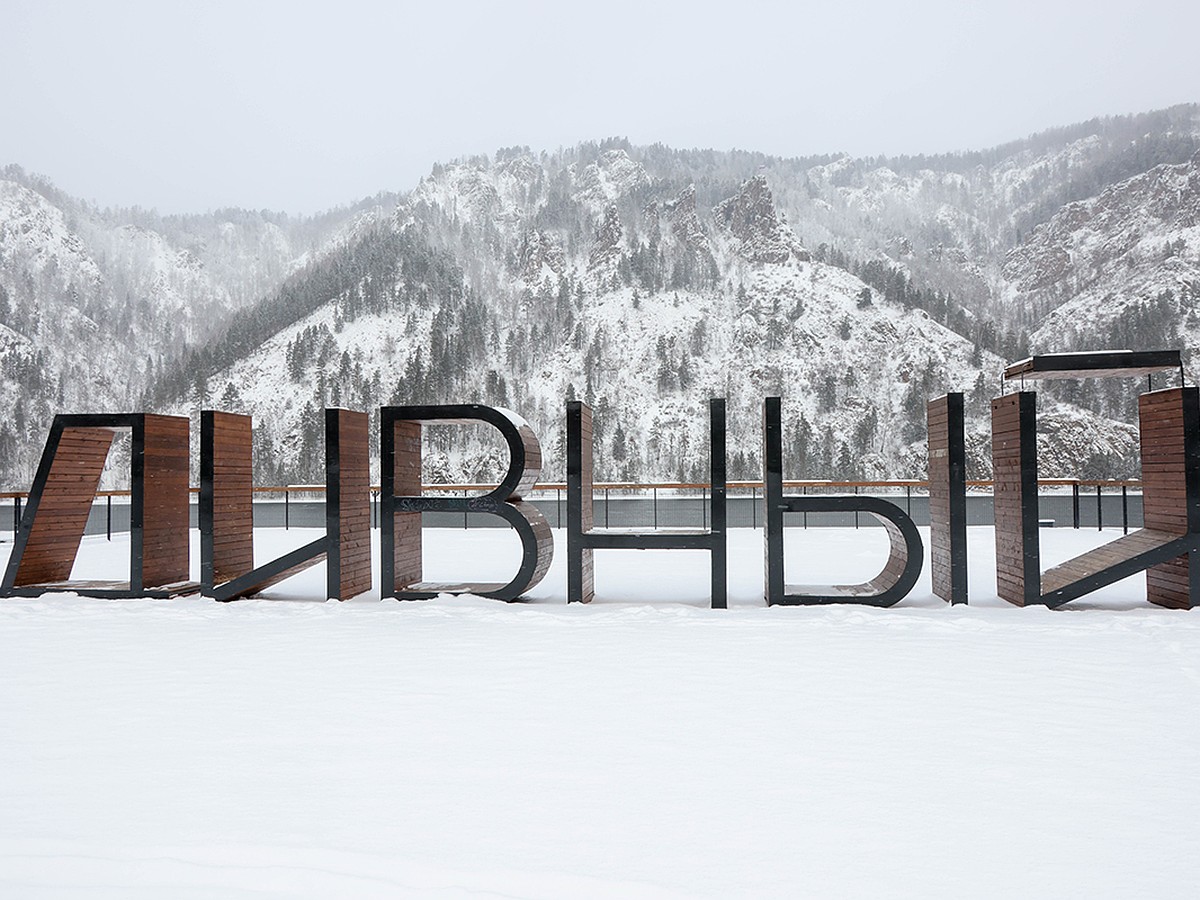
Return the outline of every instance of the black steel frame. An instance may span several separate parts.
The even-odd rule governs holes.
[[[3,596],[39,596],[45,593],[68,592],[90,597],[118,599],[146,598],[161,599],[198,592],[199,585],[187,581],[171,585],[145,586],[143,578],[145,482],[145,413],[123,414],[59,414],[55,416],[24,510],[0,591]],[[64,431],[73,428],[93,428],[131,432],[130,533],[130,579],[127,587],[101,588],[78,582],[64,582],[51,585],[16,586],[15,581]]]
[[[923,562],[923,544],[913,520],[898,506],[882,499],[862,496],[784,496],[783,490],[781,397],[767,397],[763,409],[763,429],[764,491],[766,511],[764,537],[766,545],[766,598],[768,605],[817,605],[847,603],[884,607],[894,605],[911,591],[919,576]],[[808,513],[812,512],[865,512],[895,527],[902,538],[906,549],[904,567],[895,582],[882,590],[871,592],[871,581],[857,585],[835,586],[827,590],[789,591],[784,579],[784,513]]]
[[[946,395],[948,420],[947,443],[949,478],[949,537],[951,594],[950,601],[952,605],[968,603],[967,503],[966,492],[965,403],[963,392],[951,392]]]
[[[549,567],[553,544],[538,541],[538,530],[549,536],[549,524],[537,507],[521,499],[522,495],[532,489],[541,470],[540,451],[536,438],[523,420],[509,411],[480,404],[444,404],[382,407],[380,432],[381,450],[381,482],[380,505],[381,597],[402,600],[431,599],[441,593],[470,593],[505,601],[515,601],[539,582]],[[489,514],[502,518],[515,529],[523,547],[519,570],[511,581],[501,586],[466,583],[453,587],[397,589],[395,584],[396,514],[426,512],[451,512]],[[508,470],[496,488],[482,495],[469,497],[429,496],[396,496],[395,491],[395,426],[403,421],[423,425],[470,424],[483,423],[495,427],[505,439],[510,457]],[[532,440],[539,458],[530,460],[526,451],[526,440]]]
[[[214,443],[213,410],[201,410],[201,451],[199,507],[198,512],[201,548],[201,591],[204,596],[224,602],[248,598],[259,590],[279,582],[291,570],[296,570],[293,574],[326,560],[326,597],[336,597],[340,592],[340,429],[339,408],[325,408],[326,494],[326,534],[306,544],[227,582],[214,585]]]
[[[1189,591],[1191,608],[1200,607],[1200,389],[1183,388],[1185,469],[1185,500],[1188,518],[1188,532],[1177,539],[1098,570],[1063,587],[1043,594],[1038,519],[1036,417],[1036,392],[1023,391],[1019,393],[1022,500],[1021,512],[1025,594],[1025,605],[1042,605],[1055,608],[1159,564],[1184,555],[1189,555]]]
[[[710,481],[711,515],[709,528],[684,531],[659,530],[648,532],[583,528],[584,495],[582,416],[584,405],[581,401],[567,401],[567,498],[568,602],[583,602],[583,558],[585,550],[614,549],[706,550],[710,552],[710,602],[713,609],[727,608],[727,491],[726,446],[726,402],[724,398],[710,398],[709,403],[710,427]]]
[[[202,410],[200,414],[200,480],[198,500],[198,522],[201,556],[200,568],[202,593],[206,596],[212,596],[215,581],[214,564],[214,493],[215,461],[214,434],[214,410]]]
[[[1041,572],[1038,493],[1036,423],[1036,392],[1020,391],[1017,395],[1018,399],[1020,472],[1021,488],[1021,534],[1024,593],[1026,606],[1041,603]]]
[[[1192,609],[1200,605],[1200,572],[1195,571],[1200,564],[1200,534],[1190,533],[1172,541],[1104,568],[1087,577],[1079,579],[1058,590],[1039,595],[1033,602],[1042,604],[1052,609],[1157,565],[1185,555],[1189,555],[1189,592]]]
[[[1153,351],[1092,351],[1059,353],[1036,355],[1009,365],[1004,372],[1004,380],[1071,379],[1091,377],[1137,377],[1157,371],[1178,370],[1183,378],[1182,354],[1177,350],[1157,350]]]

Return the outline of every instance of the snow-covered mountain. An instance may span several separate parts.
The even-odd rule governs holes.
[[[59,411],[103,411],[140,408],[145,389],[164,373],[178,368],[193,350],[219,335],[235,311],[252,306],[300,268],[307,257],[337,241],[340,233],[373,212],[368,208],[344,209],[308,221],[230,209],[209,215],[165,218],[142,210],[100,210],[61,193],[43,179],[30,176],[15,166],[0,170],[0,407],[8,413],[0,424],[0,481],[19,484],[30,476],[52,414]]]
[[[530,419],[544,439],[549,477],[562,478],[563,401],[578,396],[595,405],[597,450],[602,476],[617,480],[701,480],[705,469],[704,397],[725,396],[729,400],[731,476],[758,477],[762,396],[778,393],[788,398],[787,462],[797,477],[876,478],[919,475],[924,469],[924,402],[941,390],[967,390],[973,397],[973,464],[980,475],[987,471],[986,404],[1002,359],[946,325],[952,308],[912,290],[894,298],[841,266],[816,259],[779,214],[767,176],[752,174],[709,207],[697,200],[713,191],[651,173],[626,146],[596,146],[548,158],[520,151],[441,166],[422,182],[376,239],[337,258],[337,267],[363,273],[337,289],[333,302],[318,305],[209,380],[207,394],[252,411],[270,411],[264,434],[272,448],[296,448],[303,478],[318,476],[321,402],[372,408],[382,403],[481,401],[512,406]],[[1047,466],[1086,443],[1085,460],[1113,452],[1128,456],[1134,432],[1083,410],[1050,405],[1043,412],[1051,434]],[[456,453],[448,440],[434,441],[429,477],[474,481],[495,477],[499,453],[476,434]],[[391,264],[397,253],[415,255],[413,262],[383,271],[362,260],[363,255]],[[396,245],[380,254],[378,241]]]
[[[15,413],[0,431],[7,480],[24,482],[52,410],[138,407],[187,411],[204,404],[253,412],[259,424],[259,478],[298,481],[319,476],[322,405],[371,409],[383,403],[480,401],[510,406],[529,418],[543,439],[549,478],[562,477],[563,401],[575,395],[595,405],[600,476],[616,480],[702,478],[707,437],[703,398],[729,397],[731,476],[758,477],[761,398],[784,395],[788,474],[797,477],[902,477],[922,474],[924,403],[933,394],[962,389],[969,395],[972,467],[987,472],[987,399],[995,393],[1002,362],[1035,349],[1196,345],[1199,111],[1191,105],[1151,114],[1085,123],[980,153],[912,159],[778,158],[743,152],[679,151],[612,140],[548,154],[516,148],[436,166],[407,197],[384,196],[310,220],[233,211],[181,219],[92,209],[11,168],[0,184],[0,393]],[[1041,411],[1044,475],[1120,475],[1137,470],[1130,401],[1137,387],[1118,383],[1089,395],[1070,387],[1047,392]],[[464,441],[436,431],[430,442],[428,476],[477,481],[496,476],[501,450],[488,433],[471,430]]]
[[[1050,351],[1095,344],[1115,333],[1125,339],[1158,340],[1168,345],[1180,341],[1191,347],[1198,346],[1196,301],[1200,298],[1200,156],[1199,152],[1183,165],[1159,165],[1143,174],[1105,189],[1099,196],[1067,205],[1034,231],[1027,242],[1009,253],[1004,270],[1007,302],[1047,311],[1030,336],[1036,349]]]

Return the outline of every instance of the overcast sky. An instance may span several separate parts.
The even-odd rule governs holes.
[[[750,149],[783,155],[844,151],[857,155],[932,152],[986,147],[1052,126],[1200,100],[1200,1],[992,2],[671,2],[383,2],[379,3],[69,2],[0,0],[0,159],[46,175],[65,191],[105,205],[139,205],[167,212],[204,211],[229,205],[309,213],[377,193],[408,190],[438,161],[521,143],[539,151],[618,134],[638,143]]]

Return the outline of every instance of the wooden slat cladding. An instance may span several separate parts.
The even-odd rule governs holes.
[[[207,410],[202,412],[201,509],[202,568],[205,593],[223,601],[252,596],[312,566],[326,562],[326,596],[347,599],[371,588],[369,449],[369,417],[364,413],[326,408],[326,533],[315,541],[255,568],[253,562],[252,422],[250,417]]]
[[[328,485],[327,502],[336,502],[337,534],[329,534],[330,552],[336,549],[337,566],[329,565],[328,596],[346,600],[370,590],[372,567],[371,555],[369,417],[366,413],[338,409],[329,411],[335,418],[326,425],[336,425],[336,435],[327,434],[327,440],[336,440],[337,472],[328,472],[328,478],[337,483]],[[332,447],[326,452],[329,458],[335,456]]]
[[[327,560],[328,535],[323,535],[310,543],[287,553],[228,582],[223,582],[205,590],[209,596],[221,601],[232,601],[255,595],[304,570]]]
[[[201,413],[201,488],[200,492],[201,566],[203,589],[207,595],[222,601],[236,600],[254,595],[323,559],[324,554],[278,571],[274,562],[255,568],[254,563],[253,518],[253,423],[250,416],[203,409]]]
[[[1042,577],[1043,591],[1048,594],[1096,575],[1106,569],[1177,541],[1180,534],[1142,528],[1075,557],[1045,572]]]
[[[903,534],[897,526],[890,520],[880,519],[889,536],[889,557],[884,567],[878,575],[868,583],[871,594],[882,594],[896,585],[904,574],[908,561],[908,546]]]
[[[184,588],[189,574],[189,422],[188,418],[139,414],[56,415],[30,495],[30,501],[5,577],[6,590],[32,585],[57,585],[54,590],[67,590],[72,569],[116,430],[132,430],[130,530],[130,581],[120,592],[135,596],[165,585]]]
[[[530,582],[534,584],[540,582],[548,572],[552,563],[554,546],[553,536],[549,523],[533,504],[522,500],[515,500],[510,503],[516,511],[529,523],[535,537],[537,548],[537,562]]]
[[[1200,512],[1195,508],[1200,490],[1200,445],[1196,388],[1173,388],[1143,394],[1139,399],[1139,414],[1142,463],[1144,527],[1182,536],[1200,530]],[[1151,603],[1172,608],[1191,608],[1193,600],[1190,589],[1191,576],[1189,557],[1183,556],[1147,569],[1147,596]]]
[[[953,393],[930,401],[927,406],[928,440],[928,470],[930,521],[930,557],[932,588],[936,595],[951,603],[967,603],[965,440],[964,399],[963,393]]]
[[[224,583],[247,573],[254,568],[253,534],[252,417],[245,415],[206,410],[202,414],[202,453],[211,453],[212,518],[212,537],[211,554],[213,583]]]
[[[142,538],[141,582],[144,588],[186,581],[189,575],[190,550],[189,531],[189,418],[146,414],[142,418],[143,449]]]
[[[327,554],[322,552],[301,561],[290,567],[280,571],[265,575],[251,587],[241,592],[240,596],[252,596],[268,589],[279,583],[321,563],[327,561]]]
[[[394,517],[395,526],[394,559],[394,587],[396,591],[403,591],[410,585],[420,583],[423,577],[422,556],[422,528],[420,512],[395,512]],[[422,428],[420,423],[412,421],[399,421],[394,424],[395,445],[393,493],[397,496],[420,496],[422,491],[422,450],[421,446]]]
[[[527,496],[529,492],[533,490],[541,474],[543,462],[540,444],[535,433],[529,425],[522,420],[518,427],[523,455],[523,466],[520,480],[508,499],[519,499]]]
[[[997,591],[1001,598],[1021,606],[1040,598],[1040,557],[1037,527],[1036,421],[1036,393],[1020,392],[994,399],[991,403]]]
[[[110,428],[67,427],[62,430],[56,447],[48,446],[46,452],[54,454],[13,584],[17,586],[67,581],[70,576],[108,453],[115,435]]]

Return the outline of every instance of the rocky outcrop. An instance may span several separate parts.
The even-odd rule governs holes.
[[[738,253],[750,262],[783,264],[793,260],[808,260],[809,256],[791,231],[779,221],[769,186],[763,175],[757,175],[744,183],[736,195],[716,206],[713,211],[714,217],[719,226],[738,242]]]

